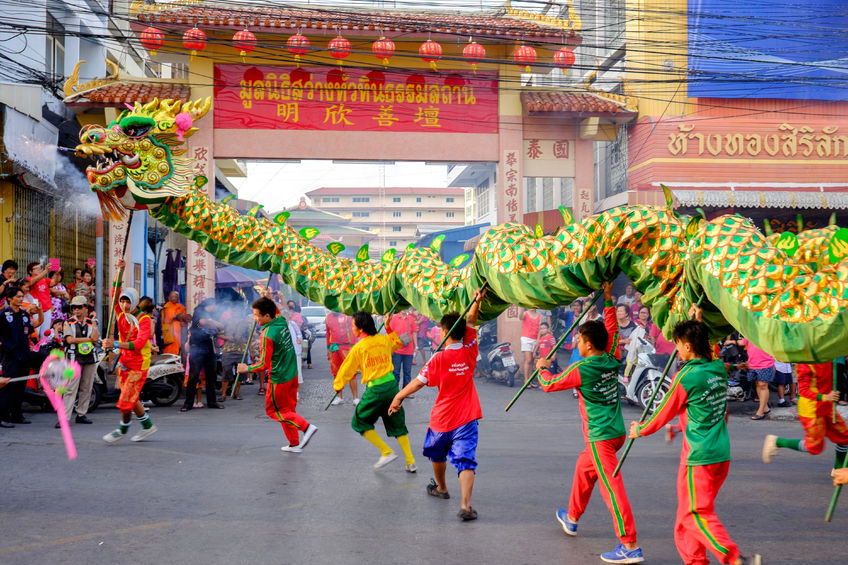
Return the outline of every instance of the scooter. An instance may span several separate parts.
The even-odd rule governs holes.
[[[663,370],[668,361],[669,356],[665,354],[657,354],[653,345],[642,337],[631,335],[630,350],[628,350],[627,363],[624,374],[619,378],[619,387],[621,395],[633,404],[637,404],[644,408],[649,404],[654,388],[662,376]],[[671,383],[671,375],[667,375],[654,401],[654,409],[661,403]]]
[[[158,406],[168,406],[173,405],[182,393],[185,371],[178,355],[170,354],[152,355],[147,378],[140,395],[141,401],[151,401]],[[111,362],[107,356],[98,365],[88,412],[94,411],[100,403],[116,403],[120,396],[120,389],[109,385],[109,376],[115,372],[119,357],[115,357]]]
[[[744,401],[755,396],[755,388],[752,384],[746,377],[747,370],[735,369],[728,373],[728,390],[727,397],[728,401]],[[740,351],[739,347],[734,344],[722,345],[718,355],[723,362],[737,364],[747,360],[747,355]]]
[[[513,387],[515,383],[515,376],[519,369],[509,342],[497,342],[497,324],[494,320],[481,326],[478,333],[478,354],[474,377],[503,383],[507,386]]]

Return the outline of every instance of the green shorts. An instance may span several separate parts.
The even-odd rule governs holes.
[[[388,437],[397,437],[409,434],[405,424],[404,408],[390,416],[388,410],[395,396],[399,391],[396,381],[392,380],[367,388],[361,398],[360,403],[356,406],[352,420],[352,429],[360,434],[374,429],[374,425],[381,417]]]

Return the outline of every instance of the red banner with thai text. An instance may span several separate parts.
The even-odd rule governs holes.
[[[297,130],[498,133],[498,90],[496,73],[458,74],[429,73],[414,74],[378,70],[313,67],[304,68],[240,65],[215,65],[214,127],[224,129],[288,129]]]

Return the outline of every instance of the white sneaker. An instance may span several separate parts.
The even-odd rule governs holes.
[[[417,471],[417,467],[415,463],[415,462],[412,463],[406,466],[406,472],[411,473],[416,473]]]
[[[393,452],[388,455],[382,456],[380,458],[374,465],[374,469],[379,469],[387,465],[398,458],[398,455]]]
[[[360,403],[360,399],[358,398],[354,398],[353,401],[354,406],[356,406]]]
[[[154,423],[150,428],[146,429],[142,428],[138,433],[131,438],[131,441],[138,442],[143,440],[154,433],[159,429],[157,427]]]
[[[778,449],[776,445],[777,436],[771,434],[766,436],[764,442],[762,450],[762,459],[764,463],[770,463],[773,457],[778,453]]]
[[[102,437],[103,441],[110,444],[114,443],[124,438],[128,434],[121,433],[119,429],[116,429],[111,432],[107,434]]]
[[[301,453],[303,448],[299,445],[295,446],[288,445],[286,446],[281,447],[281,451],[285,452],[296,453]]]
[[[344,404],[344,399],[337,396],[332,402],[331,405],[335,406],[339,405]]]
[[[318,430],[317,426],[309,424],[307,428],[304,433],[303,437],[299,446],[301,449],[306,447],[311,438]]]

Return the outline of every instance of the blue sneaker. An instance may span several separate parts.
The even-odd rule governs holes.
[[[644,560],[641,548],[638,548],[631,550],[626,549],[623,544],[618,544],[612,552],[605,553],[600,556],[601,560],[608,563],[634,564],[643,562]]]
[[[565,533],[570,536],[576,536],[577,534],[578,523],[569,519],[568,516],[567,510],[562,508],[558,508],[556,512],[556,517],[562,526]]]

